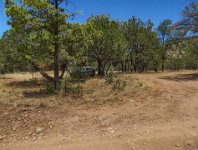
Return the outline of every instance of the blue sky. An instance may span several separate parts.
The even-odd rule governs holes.
[[[77,15],[72,22],[78,22],[82,23],[86,21],[86,20],[90,15],[103,14],[110,14],[113,18],[121,20],[126,20],[133,16],[135,16],[145,21],[150,18],[154,23],[156,27],[163,19],[167,19],[168,18],[173,20],[174,22],[180,19],[181,19],[181,12],[186,5],[195,0],[69,0],[73,3],[69,6],[72,11],[74,9],[83,11],[82,14]],[[0,0],[0,36],[5,31],[10,28],[6,23],[7,19],[5,15],[4,8],[4,0]]]

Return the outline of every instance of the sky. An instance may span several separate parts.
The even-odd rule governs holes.
[[[109,14],[112,18],[122,20],[126,20],[132,17],[132,16],[136,16],[144,21],[150,19],[154,24],[156,28],[160,22],[164,19],[170,19],[174,22],[178,21],[182,16],[181,17],[181,12],[187,4],[191,3],[192,2],[196,0],[70,0],[71,2],[67,7],[72,11],[76,10],[82,11],[82,13],[75,16],[75,18],[70,22],[77,22],[84,23],[90,15]],[[7,18],[4,11],[4,0],[0,0],[0,37],[7,29],[11,28],[7,25]]]

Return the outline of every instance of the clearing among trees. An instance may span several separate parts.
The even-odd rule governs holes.
[[[88,150],[116,149],[129,150],[134,149],[141,150],[145,149],[150,150],[165,150],[169,149],[174,150],[194,150],[198,148],[198,88],[198,71],[180,71],[182,72],[148,73],[131,75],[119,74],[115,77],[114,82],[119,79],[120,81],[128,80],[131,89],[126,88],[113,90],[113,84],[110,84],[107,79],[96,78],[90,79],[82,83],[81,94],[74,98],[72,94],[66,98],[62,95],[48,96],[29,94],[40,89],[39,82],[32,82],[30,73],[19,74],[1,75],[0,80],[1,101],[0,116],[1,120],[0,125],[0,143],[2,149],[11,150],[24,150],[28,149],[33,150],[45,150],[64,149],[73,150],[77,149]],[[122,90],[121,94],[116,95],[116,90]]]
[[[131,15],[132,6],[138,1],[113,2],[106,2],[116,6],[114,11],[118,15],[96,14],[94,9],[94,15],[89,14],[84,21],[75,22],[75,16],[79,14],[75,7],[71,12],[68,7],[73,0],[5,0],[4,5],[7,24],[11,27],[0,36],[0,150],[132,150],[198,150],[198,35],[198,2],[193,1],[186,6],[181,13],[182,17],[179,21],[162,17],[161,8],[168,14],[168,8],[164,10],[164,5],[160,3],[154,7],[154,2],[141,2],[141,12],[151,13],[158,25],[154,24],[149,18],[140,18]],[[97,2],[97,0],[81,1],[81,5],[88,4],[93,9],[91,2]],[[175,0],[175,4],[164,1],[176,11],[175,5],[181,2]],[[153,8],[157,8],[158,13],[152,13]],[[125,16],[120,15],[126,10]],[[122,9],[121,4],[125,4]],[[109,7],[103,4],[102,6]]]

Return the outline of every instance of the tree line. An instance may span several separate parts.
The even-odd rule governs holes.
[[[133,15],[128,21],[120,21],[112,18],[108,15],[102,15],[90,16],[84,24],[76,23],[71,23],[67,20],[76,14],[70,13],[63,7],[64,0],[36,0],[32,1],[26,0],[19,2],[12,0],[5,0],[5,11],[8,18],[8,24],[11,25],[11,29],[5,32],[0,40],[0,67],[1,73],[20,71],[39,71],[43,77],[53,82],[56,90],[59,86],[59,81],[63,78],[66,71],[70,68],[88,65],[97,67],[98,75],[103,76],[111,70],[115,70],[125,72],[143,72],[152,70],[156,72],[160,70],[163,71],[166,69],[174,70],[185,69],[198,69],[198,37],[196,36],[198,32],[198,3],[194,2],[185,7],[182,13],[184,18],[174,24],[169,18],[162,21],[156,29],[151,20],[143,21]],[[49,70],[54,70],[54,76],[50,76],[45,72]]]

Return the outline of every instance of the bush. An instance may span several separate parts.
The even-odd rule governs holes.
[[[65,77],[62,81],[61,79],[61,93],[67,95],[65,94],[78,95],[82,93],[82,91],[81,93],[82,87],[82,86],[76,83],[75,84],[73,78],[69,77]]]
[[[37,83],[38,85],[39,81],[37,78],[33,77],[34,78],[30,79],[30,82],[36,85]]]
[[[80,68],[77,68],[75,69],[70,73],[71,79],[78,81],[86,79],[88,77],[85,73],[80,70]]]
[[[105,82],[108,84],[112,84],[114,80],[114,78],[113,73],[110,73],[106,75],[105,78]]]
[[[120,91],[124,90],[124,89],[126,86],[126,81],[124,81],[120,79],[116,79],[113,83],[112,88],[113,91]]]
[[[69,94],[75,95],[73,96],[80,95],[82,92],[82,86],[78,84],[76,85],[71,86],[68,90]]]
[[[57,94],[58,91],[54,89],[53,83],[50,82],[46,82],[44,85],[42,92],[45,96],[46,95]]]
[[[105,81],[107,84],[111,84],[112,86],[112,90],[115,91],[120,91],[124,90],[124,89],[126,86],[126,81],[120,80],[122,79],[117,79],[117,77],[113,75],[112,71],[111,73],[107,74],[105,77]]]

